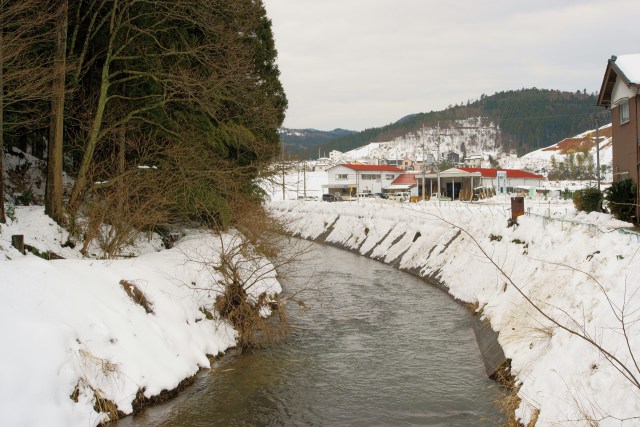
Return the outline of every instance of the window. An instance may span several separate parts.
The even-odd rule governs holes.
[[[387,180],[392,180],[394,179],[394,175],[392,174],[387,174],[385,178]]]
[[[620,124],[623,124],[629,122],[629,103],[628,99],[627,99],[619,105],[620,120]]]
[[[336,179],[341,180],[347,180],[348,178],[348,174],[337,174],[336,177]]]
[[[379,180],[381,176],[380,174],[362,174],[361,177],[362,180]]]

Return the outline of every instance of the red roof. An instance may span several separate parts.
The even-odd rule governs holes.
[[[402,174],[396,178],[392,183],[391,185],[415,185],[416,183],[416,179],[414,174]]]
[[[394,166],[382,165],[373,165],[351,164],[343,164],[342,166],[358,171],[380,171],[399,172],[403,172],[403,170]]]
[[[483,177],[492,178],[497,177],[497,171],[507,171],[507,178],[520,178],[539,179],[543,179],[543,176],[539,175],[526,171],[514,169],[506,169],[484,168],[469,168],[461,167],[457,169],[471,173],[480,172]]]

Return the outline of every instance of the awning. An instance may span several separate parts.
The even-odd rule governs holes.
[[[413,185],[405,184],[394,184],[384,188],[384,190],[406,190],[410,189]]]
[[[338,188],[342,189],[355,188],[356,186],[356,184],[324,184],[323,183],[322,188]]]

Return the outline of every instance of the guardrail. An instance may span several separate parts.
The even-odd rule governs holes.
[[[628,229],[629,228],[607,228],[600,225],[586,222],[562,218],[554,218],[550,216],[532,213],[529,211],[524,214],[531,217],[537,217],[543,219],[543,225],[553,222],[561,223],[563,231],[565,223],[574,226],[585,226],[601,233],[608,233],[616,231],[620,233],[631,237],[635,237],[640,244],[640,232]]]

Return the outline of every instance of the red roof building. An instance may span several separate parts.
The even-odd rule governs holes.
[[[470,173],[474,173],[479,172],[483,178],[496,178],[498,171],[503,171],[507,173],[507,179],[515,179],[519,178],[524,179],[544,179],[543,176],[526,171],[522,170],[514,169],[483,168],[472,168],[460,167],[459,169],[466,172]]]

